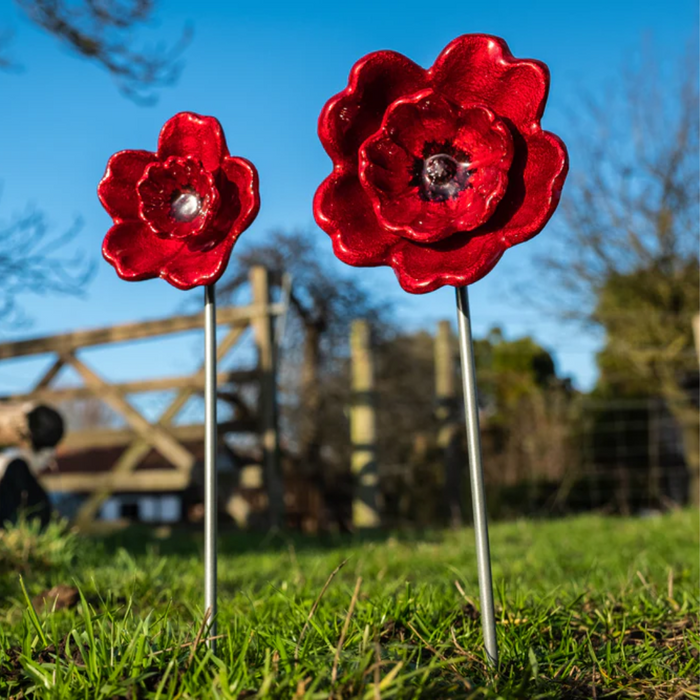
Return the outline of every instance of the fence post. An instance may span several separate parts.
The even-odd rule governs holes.
[[[351,470],[354,482],[352,516],[354,527],[360,529],[376,528],[380,526],[378,469],[376,451],[376,419],[374,401],[374,372],[369,323],[364,320],[356,320],[352,322],[351,335],[351,373],[352,401],[350,417],[350,425],[352,448]]]
[[[461,442],[461,429],[458,419],[457,390],[452,329],[449,320],[439,321],[434,348],[436,408],[436,415],[438,422],[438,445],[444,452],[445,499],[448,509],[451,527],[460,527],[463,523],[464,508],[463,497],[463,466],[465,462]]]
[[[280,464],[278,421],[276,354],[274,338],[274,319],[269,308],[271,303],[269,270],[260,266],[256,266],[250,269],[249,277],[252,290],[253,305],[259,310],[265,308],[265,313],[255,317],[252,323],[258,351],[258,370],[260,374],[259,421],[259,429],[263,445],[265,482],[268,499],[269,517],[270,527],[282,527],[284,519],[284,487]]]

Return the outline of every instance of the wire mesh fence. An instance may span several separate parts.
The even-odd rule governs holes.
[[[546,516],[593,510],[624,514],[648,512],[682,505],[688,502],[691,478],[684,447],[682,430],[668,405],[660,399],[603,399],[587,397],[572,399],[545,395],[528,399],[506,423],[482,414],[482,440],[485,477],[490,513],[496,518],[523,516]],[[395,525],[409,522],[426,525],[453,520],[456,502],[459,509],[458,521],[469,522],[469,487],[467,477],[467,456],[459,417],[454,422],[455,438],[446,441],[437,420],[412,436],[413,450],[406,460],[382,462],[381,445],[379,451],[381,484],[386,518]],[[462,465],[457,477],[450,473],[449,463],[456,458]],[[392,407],[380,404],[379,411],[391,415]]]

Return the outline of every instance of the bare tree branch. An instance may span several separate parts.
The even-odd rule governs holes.
[[[661,76],[652,54],[624,72],[621,84],[596,99],[587,97],[578,113],[577,135],[572,148],[572,172],[562,200],[562,219],[550,250],[538,263],[548,287],[553,284],[560,292],[556,299],[558,310],[581,321],[599,323],[596,308],[600,295],[611,277],[657,268],[668,276],[680,274],[688,260],[697,258],[698,184],[698,71],[695,51],[691,51],[678,66],[669,66],[672,76]],[[633,308],[619,313],[637,314]]]
[[[226,276],[218,286],[220,298],[235,299],[238,291],[246,284],[250,267],[261,264],[270,271],[273,285],[279,288],[286,272],[292,276],[291,310],[281,368],[283,430],[287,444],[296,448],[307,474],[328,476],[330,463],[334,461],[328,446],[338,444],[338,424],[344,424],[343,407],[347,402],[338,395],[338,374],[344,371],[347,357],[350,326],[353,319],[362,317],[369,319],[377,330],[388,334],[392,328],[390,307],[362,286],[353,275],[340,273],[328,247],[322,247],[323,236],[317,231],[275,232],[263,243],[238,249]],[[338,458],[335,464],[344,468],[344,463]]]
[[[155,0],[34,0],[15,0],[19,7],[23,10],[30,20],[57,38],[75,52],[99,64],[112,75],[123,94],[139,104],[151,104],[157,100],[155,89],[170,85],[177,80],[182,68],[180,58],[191,37],[191,28],[187,25],[178,41],[169,46],[162,44],[149,49],[138,50],[132,47],[131,32],[151,19],[154,11]]]
[[[10,29],[4,28],[0,30],[0,71],[8,72],[13,71],[15,72],[19,70],[19,66],[11,57],[9,48],[12,42],[13,37],[13,33]]]
[[[32,209],[5,224],[0,224],[0,317],[16,324],[25,321],[18,299],[27,294],[66,294],[76,296],[83,295],[87,284],[93,275],[95,266],[80,253],[64,254],[67,244],[72,243],[83,224],[79,219],[66,231],[54,236],[50,231],[43,213]]]

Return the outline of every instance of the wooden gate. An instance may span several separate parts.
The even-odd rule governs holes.
[[[186,443],[203,439],[203,426],[199,424],[175,426],[174,421],[191,396],[203,392],[204,366],[189,375],[112,384],[87,364],[81,354],[88,348],[168,335],[203,328],[205,318],[199,313],[4,343],[0,344],[0,361],[21,357],[51,354],[54,361],[28,394],[0,395],[0,401],[33,401],[54,404],[69,400],[95,398],[105,403],[125,421],[128,428],[88,430],[68,433],[60,448],[63,453],[117,446],[124,449],[110,471],[46,474],[41,478],[46,490],[91,494],[78,515],[81,521],[93,519],[104,499],[114,492],[136,492],[181,491],[189,485],[196,458]],[[258,404],[255,410],[246,410],[234,420],[219,425],[220,434],[234,432],[258,433],[263,451],[265,485],[268,495],[271,524],[279,524],[282,518],[282,480],[279,463],[279,442],[277,422],[274,318],[284,312],[283,304],[271,302],[269,274],[265,268],[255,267],[249,272],[253,303],[244,307],[220,307],[217,314],[218,334],[217,360],[221,362],[239,341],[247,328],[252,326],[257,352],[257,367],[253,370],[223,372],[218,375],[219,386],[258,383]],[[177,389],[177,394],[156,422],[150,421],[126,399],[130,394]],[[51,386],[64,366],[72,367],[82,380],[83,386],[64,388]],[[170,469],[139,468],[145,457],[155,449],[167,462]]]

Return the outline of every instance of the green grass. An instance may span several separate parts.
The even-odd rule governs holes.
[[[0,698],[357,698],[697,698],[700,668],[698,626],[698,515],[686,510],[644,520],[588,516],[552,521],[503,523],[491,527],[501,665],[491,672],[483,660],[472,530],[363,538],[316,539],[282,535],[260,536],[222,533],[219,578],[220,606],[216,657],[201,642],[201,536],[176,529],[166,538],[154,531],[134,528],[104,539],[82,539],[55,529],[41,535],[27,527],[0,535]],[[80,593],[68,590],[66,608],[53,610],[38,594],[58,584],[79,587]],[[324,591],[324,585],[341,563],[345,562]]]

